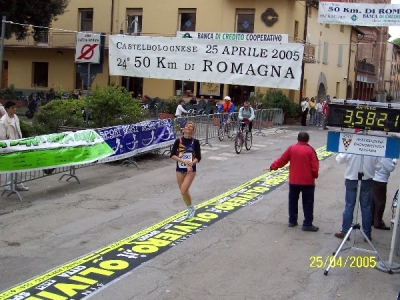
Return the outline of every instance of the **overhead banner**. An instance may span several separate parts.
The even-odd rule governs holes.
[[[215,40],[211,41],[195,39],[155,37],[138,37],[122,35],[109,36],[109,65],[110,75],[177,80],[231,84],[300,90],[301,68],[304,49],[304,44],[297,43],[277,44],[238,42]]]
[[[98,133],[114,151],[110,156],[99,160],[99,163],[109,162],[131,157],[137,154],[144,153],[152,150],[164,148],[172,145],[175,141],[175,135],[171,119],[162,119],[158,120],[154,120],[146,121],[135,124],[114,126],[112,127],[99,129]]]
[[[75,165],[93,162],[110,155],[114,152],[105,142],[102,137],[93,130],[81,130],[83,131],[58,133],[48,135],[44,135],[16,140],[6,140],[0,141],[0,173],[16,172]]]
[[[208,40],[218,40],[239,41],[256,42],[277,43],[288,43],[288,34],[278,34],[256,33],[237,33],[215,32],[197,32],[181,31],[177,31],[177,38],[188,38]]]
[[[318,23],[320,23],[350,25],[367,26],[400,26],[400,5],[390,4],[359,3],[341,2],[319,2],[318,19]]]

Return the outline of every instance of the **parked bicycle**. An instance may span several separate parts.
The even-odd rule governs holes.
[[[235,129],[234,122],[233,122],[231,114],[226,114],[221,117],[221,122],[219,126],[218,133],[218,137],[221,142],[223,140],[225,135],[230,139],[233,139],[235,133]]]
[[[234,144],[235,150],[237,154],[240,154],[244,143],[246,150],[250,150],[252,145],[252,134],[249,130],[248,124],[244,122],[239,122],[238,131],[235,138]]]

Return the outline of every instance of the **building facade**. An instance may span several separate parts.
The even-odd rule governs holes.
[[[147,0],[138,0],[133,3],[127,0],[71,0],[66,12],[53,23],[50,30],[44,30],[40,40],[34,41],[31,36],[21,41],[11,39],[6,41],[3,60],[2,87],[13,85],[17,89],[29,92],[34,90],[47,91],[52,88],[70,91],[77,89],[86,89],[85,74],[81,75],[74,61],[75,53],[75,37],[77,31],[89,31],[106,33],[104,66],[96,68],[97,74],[92,84],[102,86],[113,84],[125,86],[135,97],[139,94],[163,98],[183,93],[184,98],[192,94],[200,96],[200,83],[195,81],[179,81],[132,77],[110,76],[108,66],[108,36],[112,34],[121,34],[176,37],[176,31],[189,31],[206,32],[288,34],[290,42],[305,43],[305,53],[301,86],[301,90],[283,90],[293,102],[298,102],[303,96],[323,98],[328,94],[332,97],[347,98],[360,94],[359,80],[360,72],[355,72],[357,45],[356,40],[360,34],[358,30],[351,26],[318,24],[318,1],[296,1],[292,0],[280,1],[240,0],[194,0],[189,3],[184,0],[165,1]],[[257,87],[222,84],[217,99],[229,94],[237,104],[247,100]]]
[[[392,43],[388,43],[386,50],[385,70],[384,79],[384,94],[389,95],[395,99],[399,99],[400,95],[399,90],[399,73],[400,67],[399,63],[400,59],[400,47]]]

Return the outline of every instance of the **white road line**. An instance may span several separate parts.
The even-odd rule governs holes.
[[[228,157],[214,156],[210,156],[212,157],[208,157],[208,159],[215,160],[223,161],[229,159]]]

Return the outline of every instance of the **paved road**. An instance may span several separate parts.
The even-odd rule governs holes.
[[[328,276],[323,276],[323,269],[309,266],[312,260],[318,256],[325,260],[340,243],[332,234],[340,229],[344,198],[343,176],[345,167],[337,164],[332,156],[322,161],[316,191],[315,224],[321,228],[318,233],[303,232],[300,227],[287,228],[287,183],[270,191],[262,198],[227,215],[191,237],[159,255],[92,295],[91,299],[289,299],[395,299],[400,289],[399,274],[390,275],[371,268],[355,268],[345,267],[331,269]],[[31,183],[29,192],[24,193],[24,203],[13,197],[0,197],[0,290],[4,290],[112,243],[121,240],[183,211],[184,207],[175,182],[174,165],[166,156],[150,156],[138,162],[140,169],[109,164],[79,170],[80,185],[74,182],[59,182],[57,175]],[[199,205],[264,174],[262,169],[282,153],[287,146],[295,142],[298,132],[307,129],[310,133],[312,147],[317,148],[326,145],[326,132],[317,128],[292,126],[283,131],[267,131],[264,136],[254,136],[254,149],[235,155],[232,141],[211,140],[212,148],[206,145],[202,148],[203,160],[198,167],[198,173],[191,190],[195,204]],[[374,231],[372,233],[374,244],[384,258],[388,259],[392,231]],[[397,187],[400,177],[397,169],[393,174],[387,190],[391,199]],[[365,252],[352,249],[342,253],[343,257],[371,256]],[[357,247],[370,249],[358,232],[356,242]],[[70,300],[80,290],[76,286],[63,289],[70,292]],[[385,214],[385,221],[390,221],[390,198]]]

